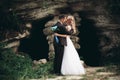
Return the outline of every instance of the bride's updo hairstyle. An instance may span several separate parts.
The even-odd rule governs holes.
[[[76,31],[76,26],[74,17],[72,15],[68,15],[67,18],[67,23],[70,23],[72,28],[74,32],[75,35]]]

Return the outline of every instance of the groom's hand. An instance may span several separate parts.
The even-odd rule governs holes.
[[[62,34],[54,33],[55,36],[66,37],[69,35]]]

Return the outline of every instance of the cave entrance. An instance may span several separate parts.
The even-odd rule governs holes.
[[[48,59],[48,53],[49,47],[47,39],[46,41],[46,36],[44,35],[43,30],[45,27],[44,28],[45,23],[49,21],[52,17],[51,18],[50,16],[39,20],[36,20],[32,22],[32,27],[30,36],[27,38],[22,39],[20,44],[19,51],[26,53],[29,55],[30,55],[30,57],[34,60],[38,60],[44,58]]]
[[[81,47],[78,52],[79,52],[79,53],[83,58],[86,64],[92,66],[97,66],[101,65],[101,54],[99,50],[99,38],[100,36],[98,34],[99,31],[96,25],[95,26],[96,22],[94,20],[89,18],[90,12],[84,11],[83,11],[79,12],[79,13],[81,20],[80,24],[81,24],[79,27],[80,34],[78,35],[80,38],[80,42],[78,43],[82,46]],[[93,11],[92,14],[94,13]]]

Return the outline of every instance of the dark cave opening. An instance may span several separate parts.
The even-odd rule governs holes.
[[[43,30],[45,27],[45,23],[52,19],[53,17],[54,16],[49,16],[47,17],[46,17],[42,19],[33,21],[32,24],[32,28],[30,34],[31,35],[27,38],[22,39],[20,43],[19,50],[19,51],[29,54],[27,55],[31,55],[29,56],[34,60],[38,60],[44,58],[48,60],[48,53],[49,47],[47,39],[46,41],[46,36],[44,35]]]
[[[79,43],[81,47],[78,51],[80,55],[81,56],[82,56],[86,64],[90,66],[100,66],[101,64],[101,54],[99,50],[99,37],[98,33],[99,31],[96,26],[95,24],[97,23],[92,19],[89,19],[89,16],[87,16],[91,14],[87,14],[90,12],[82,11],[78,13],[80,14],[79,15],[81,19],[80,25],[81,24],[78,28],[80,32],[80,34],[78,36],[80,39]]]

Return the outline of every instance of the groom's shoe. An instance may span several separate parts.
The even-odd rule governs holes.
[[[55,74],[59,76],[61,75],[61,74],[60,70],[54,70],[54,74]]]
[[[62,74],[59,72],[55,72],[56,75],[60,76]]]

